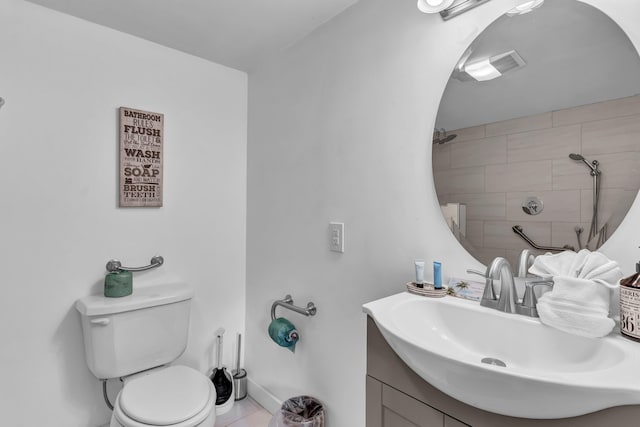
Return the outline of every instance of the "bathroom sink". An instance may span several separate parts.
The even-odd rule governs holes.
[[[402,293],[365,304],[362,309],[374,320],[387,342],[405,363],[427,382],[450,396],[477,408],[508,416],[544,419],[572,417],[615,406],[640,403],[640,345],[621,336],[615,331],[605,338],[595,339],[571,335],[541,324],[538,319],[501,312],[480,306],[477,302],[451,297],[433,299],[407,293]]]

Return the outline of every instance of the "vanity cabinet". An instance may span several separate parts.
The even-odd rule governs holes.
[[[640,426],[640,405],[614,407],[578,417],[548,420],[515,418],[488,412],[481,410],[454,399],[436,389],[411,370],[396,354],[386,342],[372,319],[368,317],[367,330],[367,368],[366,391],[366,427],[601,427],[610,425],[629,426]]]
[[[367,376],[367,427],[468,427],[468,425],[456,420],[437,410],[379,381],[372,377]]]

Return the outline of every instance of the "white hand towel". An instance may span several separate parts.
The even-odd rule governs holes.
[[[538,256],[529,272],[545,278],[552,278],[554,282],[553,290],[545,294],[538,300],[537,309],[541,322],[548,325],[572,334],[590,337],[601,337],[609,334],[615,325],[614,321],[609,317],[609,313],[612,291],[618,287],[617,282],[622,277],[622,273],[617,263],[608,259],[604,254],[597,252],[591,252],[585,249],[577,253],[566,251],[559,254]]]
[[[593,310],[580,305],[573,301],[568,302],[553,298],[549,292],[540,297],[537,305],[537,309],[541,322],[547,325],[568,333],[585,337],[596,338],[604,337],[611,332],[615,325],[614,321],[608,317],[606,313],[599,310]]]
[[[587,249],[581,249],[578,253],[572,252],[566,252],[570,254],[573,253],[575,254],[571,264],[568,268],[564,275],[571,277],[580,277],[585,265],[593,253]]]
[[[533,274],[545,278],[550,278],[554,276],[559,276],[578,277],[580,271],[581,271],[586,259],[591,251],[586,250],[582,250],[578,253],[571,251],[564,251],[557,254],[547,254],[536,257],[534,263],[528,271]]]
[[[605,255],[599,252],[592,252],[586,259],[581,269],[580,273],[577,277],[585,279],[597,281],[605,286],[607,286],[612,289],[616,289],[618,280],[622,277],[622,273],[618,266],[617,262],[609,260]]]

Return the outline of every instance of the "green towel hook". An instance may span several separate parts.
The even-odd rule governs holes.
[[[313,302],[308,302],[306,308],[304,308],[293,305],[293,300],[291,295],[287,294],[284,299],[280,300],[276,300],[272,305],[271,310],[271,317],[272,321],[276,319],[275,311],[277,306],[281,306],[288,309],[307,316],[313,316],[316,314],[317,310]]]

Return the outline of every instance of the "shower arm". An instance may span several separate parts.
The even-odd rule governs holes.
[[[517,234],[530,245],[534,248],[539,250],[548,251],[555,251],[559,252],[564,251],[572,251],[576,249],[566,244],[564,247],[541,246],[536,244],[533,240],[526,235],[523,229],[520,225],[516,225],[512,227],[513,232]]]

